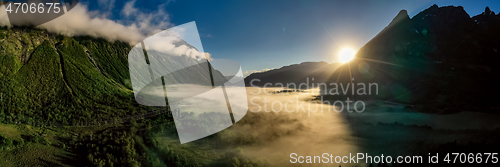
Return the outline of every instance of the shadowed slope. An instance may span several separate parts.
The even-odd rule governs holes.
[[[500,93],[500,88],[495,85],[500,79],[500,68],[496,65],[499,61],[500,55],[500,37],[498,31],[500,23],[500,17],[490,13],[488,7],[483,14],[471,18],[461,6],[457,7],[452,6],[440,7],[434,5],[410,19],[403,10],[390,25],[383,30],[360,50],[353,61],[342,66],[333,75],[337,78],[339,83],[378,83],[380,88],[377,96],[354,96],[358,99],[373,100],[388,100],[396,102],[414,104],[432,105],[440,108],[456,110],[457,108],[466,109],[473,109],[477,106],[483,106],[484,109],[495,105],[496,99],[492,98]],[[339,97],[329,96],[331,100]]]

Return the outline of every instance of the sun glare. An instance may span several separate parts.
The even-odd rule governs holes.
[[[351,60],[355,58],[354,57],[356,53],[353,49],[349,48],[345,48],[340,51],[339,58],[342,63],[345,63],[351,61]]]

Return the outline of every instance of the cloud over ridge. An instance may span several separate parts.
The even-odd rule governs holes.
[[[144,13],[134,7],[135,0],[127,2],[121,13],[124,14],[123,20],[118,21],[112,20],[108,18],[109,13],[102,13],[98,11],[89,11],[88,6],[85,4],[80,3],[63,15],[55,19],[36,27],[45,29],[49,32],[72,36],[77,36],[86,35],[104,38],[110,41],[115,41],[117,40],[127,42],[134,45],[149,35],[156,33],[171,26],[167,12],[162,9],[162,4],[157,10],[150,13]],[[11,26],[6,10],[6,8],[3,4],[0,8],[0,26]],[[29,26],[32,21],[38,18],[21,18],[24,20],[17,20],[13,22],[15,26]],[[115,1],[110,1],[108,2],[112,3]]]
[[[119,14],[121,19],[117,21],[109,19],[111,9],[115,7],[115,0],[99,0],[99,5],[104,9],[101,11],[90,11],[87,5],[82,3],[77,4],[75,7],[63,15],[48,22],[37,26],[38,28],[45,29],[49,32],[59,34],[70,36],[89,36],[103,38],[109,41],[123,41],[129,43],[132,47],[147,38],[151,35],[156,34],[174,26],[170,22],[170,15],[164,10],[165,6],[168,2],[158,5],[157,9],[151,12],[147,13],[135,7],[136,0],[131,0],[125,3]],[[185,55],[191,57],[205,58],[212,61],[210,53],[201,53],[184,45],[178,46],[167,42],[176,42],[179,40],[167,40],[163,39],[158,44],[158,48],[169,49],[172,54],[178,56]],[[19,18],[13,22],[9,20],[5,5],[0,5],[0,26],[11,26],[12,23],[15,26],[29,26],[38,18],[27,17]],[[36,15],[42,17],[44,15]]]

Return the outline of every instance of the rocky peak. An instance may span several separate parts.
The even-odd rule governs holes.
[[[437,5],[434,5],[429,8],[419,13],[412,18],[412,23],[415,29],[420,30],[425,29],[431,33],[442,33],[449,34],[458,31],[463,32],[470,28],[474,23],[462,6],[451,6],[437,7]]]
[[[494,15],[496,14],[492,11],[491,11],[489,7],[486,7],[485,10],[485,12],[483,12],[483,15]]]
[[[491,11],[489,7],[486,7],[484,12],[478,15],[473,17],[473,19],[477,25],[478,24],[484,26],[488,26],[491,24],[497,24],[500,14],[499,12],[499,16],[495,15],[495,12]]]
[[[406,10],[405,11],[404,9],[400,11],[397,16],[393,19],[389,25],[390,26],[400,23],[408,21],[410,21],[410,18]]]
[[[425,10],[423,11],[429,11],[431,13],[437,13],[439,9],[439,7],[435,4],[432,5],[432,6]]]
[[[421,12],[415,16],[412,20],[419,20],[432,19],[434,18],[445,21],[448,20],[453,21],[462,20],[466,20],[470,18],[470,17],[467,13],[462,6],[451,6],[437,7],[437,5],[434,5],[429,8]]]

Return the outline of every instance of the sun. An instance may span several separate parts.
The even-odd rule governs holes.
[[[345,63],[350,61],[355,58],[354,57],[356,53],[353,49],[349,48],[345,48],[341,50],[339,54],[339,58],[342,63]]]

